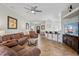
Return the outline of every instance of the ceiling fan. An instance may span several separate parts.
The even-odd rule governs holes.
[[[42,12],[42,10],[37,10],[38,6],[33,6],[30,8],[24,7],[24,9],[30,10],[27,12],[26,13],[32,12],[30,13],[36,14],[36,12]]]

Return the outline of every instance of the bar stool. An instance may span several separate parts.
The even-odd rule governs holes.
[[[49,31],[49,35],[48,39],[51,40],[53,40],[52,35],[52,31]]]
[[[46,37],[48,37],[48,31],[46,31],[45,34]]]

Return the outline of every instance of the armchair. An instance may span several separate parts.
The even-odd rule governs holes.
[[[31,38],[38,38],[38,34],[36,33],[34,32],[36,31],[29,31],[29,34]]]

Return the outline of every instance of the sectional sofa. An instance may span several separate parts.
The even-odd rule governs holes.
[[[16,45],[20,44],[21,45],[25,43],[29,37],[29,35],[25,35],[22,33],[17,33],[13,34],[10,34],[2,36],[2,38],[0,40],[0,44],[10,47],[16,46]]]
[[[36,56],[40,55],[41,52],[39,48],[34,47],[30,48],[26,47],[28,48],[26,50],[25,48],[17,52],[16,50],[16,52],[10,48],[17,46],[18,45],[22,45],[26,43],[26,41],[27,43],[30,37],[30,35],[24,35],[24,33],[22,31],[21,33],[9,34],[5,35],[1,37],[0,38],[0,55],[3,56],[1,55],[5,56],[8,55],[8,56],[12,55],[10,56],[19,56],[17,55],[24,56]],[[23,52],[25,53],[22,53]]]

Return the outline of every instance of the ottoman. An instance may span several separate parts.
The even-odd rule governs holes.
[[[38,42],[38,39],[34,38],[32,38],[28,40],[28,44],[29,46],[33,45],[36,46]]]

